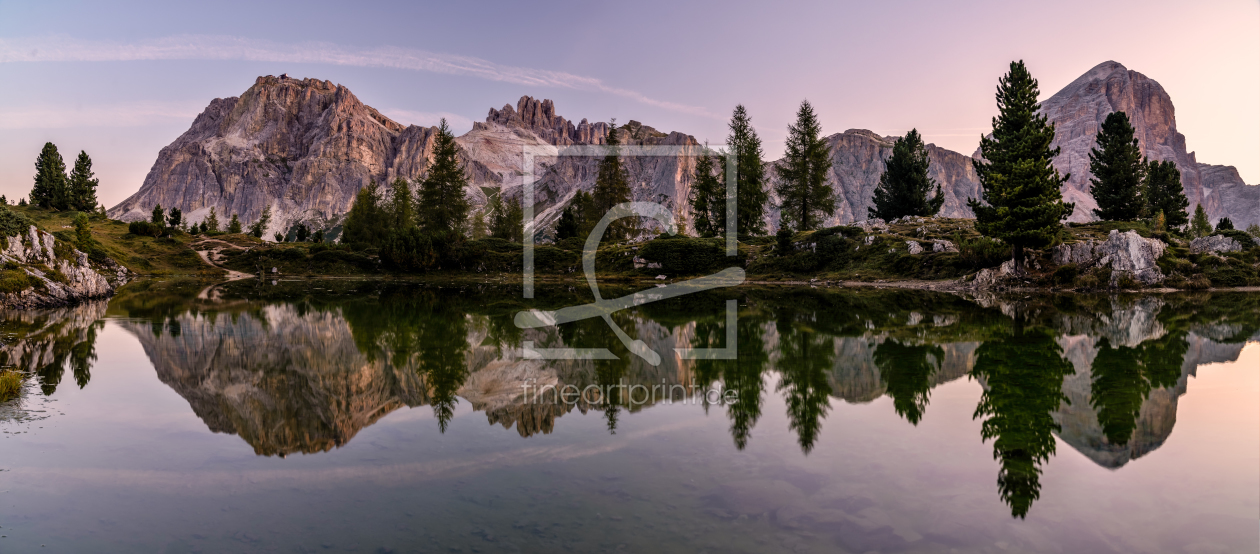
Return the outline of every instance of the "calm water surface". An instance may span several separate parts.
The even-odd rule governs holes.
[[[520,309],[554,309],[591,300],[567,287],[540,291],[537,300],[522,301],[518,289],[365,282],[238,282],[207,290],[201,283],[137,282],[111,301],[52,311],[0,313],[0,362],[37,374],[22,398],[0,406],[0,552],[1170,552],[1257,552],[1260,539],[1260,295],[1236,293],[1140,296],[959,296],[911,291],[759,289],[682,297],[617,313],[613,323],[664,356],[656,366],[626,350],[606,323],[597,319],[522,332],[512,322]],[[726,304],[735,299],[738,360],[682,360],[673,349],[726,347]],[[523,358],[528,343],[537,348],[608,348],[620,359],[555,361]],[[595,391],[573,401],[527,394],[547,385]]]

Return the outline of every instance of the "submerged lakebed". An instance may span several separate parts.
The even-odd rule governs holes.
[[[958,295],[924,291],[738,287],[645,304],[612,314],[611,322],[659,356],[657,363],[625,347],[609,323],[598,318],[529,330],[514,325],[516,313],[590,303],[589,292],[562,286],[540,286],[536,299],[522,299],[519,287],[368,281],[241,281],[218,285],[172,280],[133,283],[112,299],[63,309],[0,313],[0,362],[34,374],[22,396],[0,407],[0,551],[95,552],[412,552],[1243,552],[1260,548],[1260,294],[1236,292],[1140,295]],[[735,359],[687,359],[687,350],[728,348],[728,305],[734,305]],[[610,360],[545,360],[527,352],[607,348]]]

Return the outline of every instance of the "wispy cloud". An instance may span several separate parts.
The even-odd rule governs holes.
[[[71,106],[63,105],[40,105],[21,107],[0,107],[0,129],[41,129],[87,127],[135,127],[162,123],[168,121],[186,123],[198,114],[204,106],[194,103],[168,102],[137,102],[106,105]]]
[[[0,38],[0,63],[77,61],[84,62],[161,60],[230,60],[303,63],[402,69],[471,77],[523,85],[608,93],[667,110],[714,118],[722,118],[704,108],[654,99],[636,91],[610,85],[599,79],[565,72],[503,65],[479,58],[436,53],[415,49],[395,47],[357,48],[322,42],[282,43],[272,41],[220,35],[183,35],[133,42],[91,41],[62,36],[19,38]]]

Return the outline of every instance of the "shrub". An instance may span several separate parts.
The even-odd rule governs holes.
[[[1053,282],[1060,285],[1067,285],[1073,283],[1079,275],[1079,267],[1075,264],[1066,264],[1056,268],[1052,276]]]
[[[29,276],[24,272],[18,269],[15,264],[10,262],[4,271],[0,271],[0,292],[7,293],[15,293],[29,288],[32,284]],[[15,266],[11,268],[10,265]]]
[[[1232,229],[1214,231],[1213,235],[1218,235],[1230,238],[1238,242],[1244,250],[1257,246],[1256,240],[1248,232]]]
[[[1129,290],[1144,288],[1144,284],[1133,278],[1133,276],[1128,273],[1123,273],[1117,280],[1117,284],[1119,288]]]
[[[134,221],[129,224],[128,229],[130,233],[139,236],[145,236],[156,237],[160,236],[165,230],[163,226],[147,221]]]
[[[30,226],[34,225],[33,221],[23,214],[14,211],[0,205],[0,236],[8,237],[21,235],[27,232]]]
[[[19,372],[9,369],[4,370],[0,370],[0,402],[5,402],[19,395],[21,391],[22,386],[25,376]]]
[[[1002,241],[985,237],[958,240],[959,257],[966,266],[976,269],[995,267],[1012,258],[1011,246]]]
[[[725,255],[725,240],[714,238],[669,237],[655,239],[645,244],[640,251],[639,256],[651,263],[660,263],[662,273],[673,274],[698,274],[712,272],[722,266],[731,266],[734,260],[729,260]]]

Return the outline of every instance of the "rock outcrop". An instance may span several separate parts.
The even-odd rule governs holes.
[[[126,283],[131,275],[127,269],[108,258],[99,264],[91,262],[86,254],[68,245],[58,246],[54,236],[31,225],[25,234],[3,238],[5,247],[0,253],[0,265],[8,272],[21,272],[28,286],[11,292],[0,292],[0,306],[11,308],[26,308],[64,306],[88,299],[108,297],[117,287]]]
[[[1161,283],[1165,277],[1156,262],[1163,255],[1166,245],[1160,240],[1143,238],[1134,231],[1120,232],[1112,229],[1106,241],[1088,241],[1079,243],[1059,245],[1052,250],[1052,260],[1056,265],[1076,264],[1080,270],[1085,271],[1098,267],[1108,267],[1112,269],[1110,286],[1115,286],[1121,276],[1126,276],[1147,285]]]
[[[1053,162],[1060,172],[1071,175],[1063,190],[1065,200],[1077,204],[1069,221],[1082,222],[1095,220],[1092,211],[1097,205],[1090,193],[1089,151],[1096,145],[1096,135],[1107,115],[1116,111],[1125,112],[1134,128],[1142,152],[1152,160],[1172,160],[1181,172],[1183,186],[1192,212],[1196,204],[1202,204],[1213,223],[1226,215],[1237,224],[1260,223],[1260,186],[1246,186],[1233,166],[1217,166],[1199,163],[1194,152],[1187,152],[1185,136],[1177,131],[1173,102],[1159,83],[1114,61],[1108,61],[1096,66],[1043,102],[1041,110],[1056,127],[1056,137],[1051,147],[1061,147],[1061,153]]]
[[[1243,245],[1236,241],[1230,237],[1219,235],[1212,235],[1204,237],[1200,237],[1191,241],[1189,249],[1191,253],[1207,253],[1234,252],[1243,250]]]

